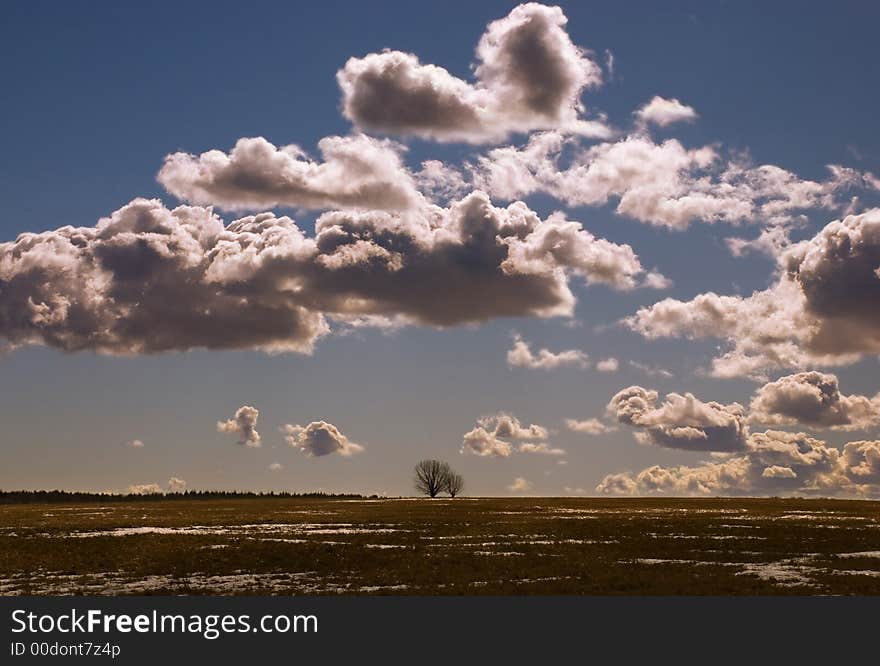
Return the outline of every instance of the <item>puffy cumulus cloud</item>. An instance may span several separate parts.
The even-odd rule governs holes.
[[[542,219],[521,202],[498,209],[484,193],[475,192],[446,208],[435,207],[397,214],[374,211],[327,212],[316,221],[316,235],[308,238],[292,219],[267,213],[244,217],[226,226],[209,208],[181,206],[169,211],[157,200],[136,199],[90,227],[62,227],[54,231],[21,234],[15,241],[0,244],[0,338],[11,347],[40,343],[67,351],[91,350],[111,354],[137,354],[201,348],[310,353],[316,340],[330,331],[325,315],[345,321],[390,321],[445,326],[486,321],[503,316],[570,316],[576,301],[568,285],[572,277],[626,291],[637,287],[644,271],[633,248],[601,239],[558,214]]]
[[[249,447],[259,447],[261,444],[261,437],[259,433],[256,429],[257,422],[259,415],[259,410],[249,405],[244,405],[237,409],[233,417],[225,421],[218,421],[216,427],[219,432],[237,435],[239,444]]]
[[[283,469],[283,465],[281,463],[275,462],[271,463],[268,467],[269,471],[273,472],[277,472],[282,470]]]
[[[638,109],[634,114],[639,123],[646,125],[652,124],[662,127],[681,122],[690,122],[697,119],[698,115],[693,108],[682,103],[677,98],[667,99],[656,95],[647,103]]]
[[[592,435],[598,435],[616,431],[615,427],[607,425],[597,418],[591,418],[584,420],[566,419],[565,424],[567,429],[573,432]]]
[[[494,415],[481,417],[474,428],[464,435],[461,452],[486,457],[508,457],[514,452],[560,455],[565,454],[563,450],[550,448],[545,441],[549,435],[548,429],[536,424],[524,425],[513,415],[501,412]],[[514,447],[513,440],[536,440],[526,442],[517,448]]]
[[[640,310],[624,321],[625,325],[649,339],[670,337],[727,339],[730,347],[712,362],[711,374],[723,377],[744,376],[765,380],[768,369],[839,365],[853,363],[865,354],[880,352],[880,276],[880,209],[872,209],[863,213],[832,221],[812,238],[790,246],[779,257],[779,275],[770,287],[747,296],[723,296],[711,292],[698,295],[689,301],[666,299]]]
[[[0,244],[0,336],[13,346],[40,343],[68,351],[88,350],[116,354],[132,354],[203,348],[259,348],[272,351],[306,351],[328,329],[322,317],[298,304],[289,291],[245,277],[245,270],[261,258],[288,252],[288,262],[308,253],[308,242],[289,218],[247,218],[227,227],[208,209],[183,206],[168,211],[158,200],[136,199],[90,228],[62,227],[54,231],[22,234],[13,242]],[[237,268],[240,277],[222,278]]]
[[[513,451],[513,447],[511,443],[503,440],[487,429],[480,426],[478,426],[464,434],[461,453],[467,453],[483,457],[509,457]]]
[[[181,151],[167,156],[157,178],[167,191],[183,200],[200,205],[215,205],[228,210],[255,210],[282,206],[305,209],[358,208],[385,210],[405,210],[424,204],[424,197],[418,192],[412,175],[401,163],[402,146],[362,135],[348,137],[335,136],[323,138],[317,145],[323,159],[314,161],[297,144],[278,147],[261,137],[239,139],[229,154],[214,149],[196,156]]]
[[[507,17],[490,23],[478,44],[474,84],[461,79],[439,66],[421,63],[415,55],[398,51],[386,51],[348,60],[337,76],[343,99],[343,113],[359,127],[385,133],[447,141],[489,142],[502,140],[512,132],[524,132],[539,128],[563,127],[592,134],[607,134],[607,129],[599,123],[580,120],[582,91],[601,84],[601,69],[588,53],[573,44],[565,29],[567,19],[560,8],[528,3],[514,8]]]
[[[775,165],[754,165],[744,156],[724,157],[714,145],[688,149],[676,138],[657,143],[643,131],[619,139],[584,147],[578,137],[558,130],[534,134],[523,147],[509,146],[496,148],[479,157],[469,167],[474,184],[499,199],[512,200],[536,193],[546,193],[572,206],[603,206],[616,199],[617,214],[656,226],[682,231],[695,221],[737,223],[762,222],[779,226],[795,222],[805,210],[840,208],[844,203],[840,194],[850,189],[870,187],[865,174],[838,166],[829,166],[830,177],[822,181],[806,180]]]
[[[844,395],[840,391],[836,375],[810,371],[782,377],[761,387],[756,393],[750,404],[750,420],[766,424],[804,425],[845,430],[867,429],[880,423],[880,394],[872,398],[859,395]]]
[[[519,334],[515,334],[513,347],[507,353],[507,364],[512,367],[522,367],[534,369],[550,370],[565,366],[574,366],[582,368],[589,368],[588,355],[579,350],[566,350],[558,352],[552,352],[545,348],[538,350],[537,354],[533,353],[530,344],[523,339]]]
[[[530,492],[533,488],[533,483],[526,479],[522,477],[516,477],[512,484],[508,485],[507,488],[510,492]]]
[[[848,476],[854,483],[863,486],[880,486],[880,441],[858,441],[847,443],[843,448],[843,460],[845,469]]]
[[[845,445],[843,452],[803,433],[790,433],[771,430],[750,436],[747,448],[742,455],[731,455],[722,460],[694,466],[652,466],[636,474],[614,474],[606,476],[596,488],[598,492],[609,494],[721,495],[776,495],[780,494],[846,496],[876,496],[880,491],[879,442],[852,442]]]
[[[187,482],[180,478],[172,476],[168,481],[168,492],[173,493],[182,493],[186,491],[187,486]]]
[[[639,386],[632,386],[618,392],[609,403],[608,410],[620,423],[638,428],[635,436],[640,442],[670,448],[699,451],[714,451],[725,452],[741,450],[745,448],[749,432],[744,409],[738,402],[726,405],[715,402],[703,402],[690,393],[683,394],[669,393],[662,404],[658,405],[659,393]]]
[[[318,457],[335,454],[347,457],[363,452],[365,447],[348,439],[337,427],[324,421],[316,421],[304,426],[287,424],[281,429],[285,434],[285,439],[290,446],[298,449],[308,457]]]
[[[136,449],[140,449],[144,448],[144,444],[142,440],[138,439],[133,439],[125,442],[125,447]]]
[[[605,359],[600,360],[596,365],[596,369],[600,372],[607,373],[611,373],[616,372],[619,368],[619,360],[613,357],[610,357]]]
[[[163,491],[161,486],[156,483],[150,483],[146,484],[137,484],[129,486],[127,490],[127,494],[138,495],[161,494]]]

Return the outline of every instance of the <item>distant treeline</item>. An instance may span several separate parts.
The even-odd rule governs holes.
[[[252,499],[376,499],[378,495],[366,496],[359,494],[334,494],[319,492],[296,493],[282,492],[197,491],[191,491],[170,493],[126,494],[74,492],[55,490],[50,491],[40,490],[38,491],[0,491],[0,504],[55,503],[145,501],[155,502],[189,500]]]

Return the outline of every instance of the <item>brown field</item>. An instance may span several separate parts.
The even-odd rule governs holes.
[[[545,498],[429,500],[421,499],[342,500],[272,498],[0,505],[0,595],[95,594],[457,594],[880,594],[880,502],[793,499],[593,499]]]

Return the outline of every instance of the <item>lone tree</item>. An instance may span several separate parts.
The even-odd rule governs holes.
[[[436,497],[440,492],[447,492],[452,498],[460,493],[464,485],[463,478],[452,470],[448,463],[438,460],[430,459],[419,462],[415,468],[415,487],[418,492],[427,495],[432,498]]]
[[[450,469],[446,479],[444,490],[453,498],[461,492],[464,484],[462,476],[460,474],[456,473]]]
[[[445,489],[448,475],[451,471],[448,465],[444,462],[432,459],[419,461],[415,468],[415,487],[418,492],[425,494],[432,498],[436,497],[439,493]]]

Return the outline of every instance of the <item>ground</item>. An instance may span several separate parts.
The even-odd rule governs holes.
[[[0,505],[0,595],[44,594],[674,594],[880,594],[880,502],[795,499],[646,499],[494,498],[341,500],[272,498]]]

